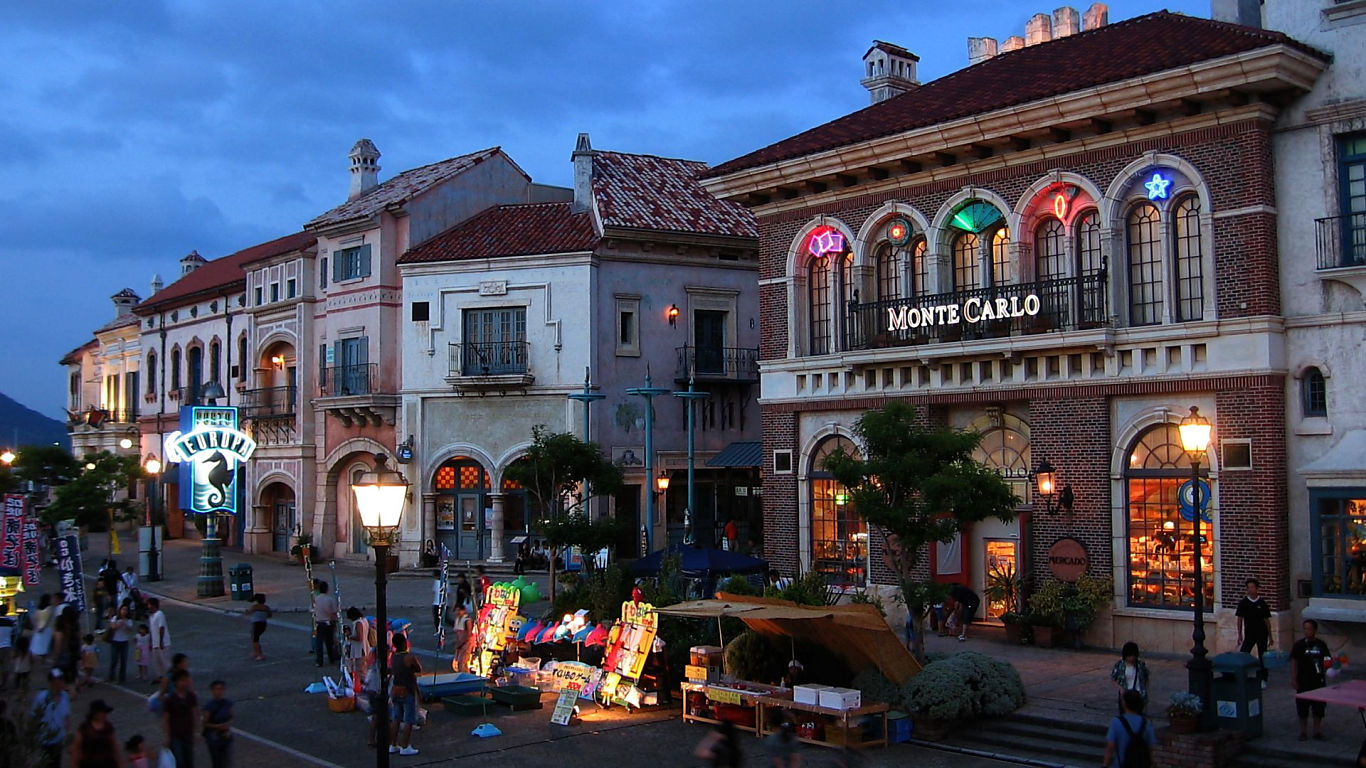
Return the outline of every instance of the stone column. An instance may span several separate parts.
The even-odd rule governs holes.
[[[492,510],[489,522],[490,534],[490,546],[487,561],[493,563],[504,563],[504,493],[489,493],[488,496]]]
[[[427,538],[431,538],[438,546],[439,553],[439,542],[436,542],[437,535],[436,524],[436,505],[439,496],[435,493],[422,493],[421,516],[419,530],[419,544],[418,551],[421,552]]]

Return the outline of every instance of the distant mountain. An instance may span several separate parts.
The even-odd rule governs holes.
[[[0,392],[0,447],[17,447],[31,445],[58,443],[66,448],[70,448],[70,439],[64,423],[48,417],[25,406]]]

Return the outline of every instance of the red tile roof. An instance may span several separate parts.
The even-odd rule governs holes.
[[[92,338],[84,344],[66,353],[59,362],[59,365],[79,364],[84,353],[93,349],[98,348],[99,344],[98,340]]]
[[[115,319],[95,330],[96,334],[105,332],[132,325],[136,325],[140,323],[140,318],[130,312],[119,315]]]
[[[495,206],[476,215],[405,253],[399,260],[400,264],[584,251],[592,251],[598,242],[588,213],[573,213],[569,201]]]
[[[136,306],[133,311],[140,315],[146,316],[159,309],[179,304],[199,294],[214,291],[232,290],[246,282],[243,265],[264,258],[310,247],[316,243],[316,236],[308,232],[299,232],[269,241],[208,262],[204,265],[177,280]]]
[[[618,228],[753,238],[758,236],[757,223],[747,209],[733,202],[719,200],[703,188],[697,179],[708,168],[704,163],[646,155],[599,151],[594,154],[593,190],[603,228]]]
[[[1279,32],[1264,30],[1161,11],[1000,55],[932,81],[908,93],[897,96],[714,167],[704,176],[714,177],[1034,101],[1074,91],[1125,80],[1274,45],[1288,45],[1326,60],[1330,57]]]
[[[392,205],[404,203],[440,183],[502,151],[496,146],[481,151],[459,156],[405,171],[381,183],[356,199],[348,201],[316,217],[304,226],[313,229],[370,217]]]

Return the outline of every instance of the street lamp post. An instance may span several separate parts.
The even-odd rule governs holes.
[[[645,418],[645,464],[644,473],[647,484],[653,476],[654,470],[653,428],[654,423],[653,398],[669,394],[670,389],[652,386],[652,380],[647,366],[645,386],[627,389],[627,395],[644,397],[646,401]],[[649,555],[653,550],[653,529],[655,521],[655,511],[654,494],[646,492],[646,518],[642,525],[642,537],[645,549],[641,556]]]
[[[1190,693],[1199,697],[1202,703],[1201,727],[1209,729],[1215,721],[1212,706],[1212,667],[1205,644],[1204,613],[1204,578],[1201,554],[1202,548],[1202,522],[1200,468],[1211,442],[1212,426],[1208,420],[1199,415],[1198,408],[1192,405],[1189,415],[1182,419],[1178,428],[1182,445],[1191,462],[1192,509],[1194,526],[1192,555],[1195,577],[1194,610],[1191,658],[1187,663],[1189,679],[1188,686]]]
[[[143,463],[144,471],[150,476],[150,485],[145,522],[145,527],[148,544],[146,552],[139,552],[146,557],[146,572],[145,577],[147,581],[160,581],[159,557],[156,533],[160,518],[161,488],[159,478],[162,467],[161,461],[154,455],[148,454]]]
[[[605,399],[606,395],[592,390],[591,384],[590,369],[586,366],[583,391],[567,394],[568,398],[584,404],[583,442],[591,442],[591,406],[594,401]],[[588,512],[587,505],[591,492],[589,481],[585,478],[582,482],[585,514]]]
[[[376,765],[380,768],[389,767],[389,728],[387,687],[388,665],[387,568],[388,553],[400,524],[408,490],[408,483],[403,475],[386,467],[387,455],[376,455],[374,469],[364,474],[352,487],[361,521],[376,555],[376,659],[379,666],[379,706],[375,708],[377,740],[376,753]]]
[[[695,391],[695,376],[690,374],[689,381],[689,386],[686,391],[674,392],[674,396],[684,399],[687,409],[687,506],[685,510],[685,521],[691,518],[696,512],[695,497],[695,406],[696,402],[709,397],[709,393]],[[697,526],[694,523],[692,535],[685,535],[685,544],[693,544]]]

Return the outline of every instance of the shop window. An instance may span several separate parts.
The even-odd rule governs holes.
[[[1321,370],[1315,367],[1311,367],[1305,372],[1302,382],[1302,393],[1303,415],[1307,417],[1327,417],[1326,387],[1326,379]]]
[[[1203,318],[1203,251],[1199,218],[1200,212],[1199,198],[1189,195],[1180,200],[1174,208],[1173,217],[1174,232],[1173,237],[1176,284],[1176,301],[1179,321],[1197,321]]]
[[[1197,548],[1194,539],[1194,511],[1190,505],[1191,470],[1176,424],[1162,424],[1150,428],[1140,435],[1129,451],[1125,474],[1129,604],[1134,606],[1189,609],[1194,606]],[[1214,588],[1212,532],[1207,474],[1202,467],[1200,493],[1204,512],[1198,556],[1205,578],[1205,606],[1213,605]]]
[[[810,334],[809,341],[809,353],[813,355],[828,354],[831,350],[831,297],[830,292],[831,272],[829,259],[815,258],[809,264],[808,296]]]
[[[1126,227],[1128,247],[1130,324],[1136,326],[1157,324],[1162,321],[1163,307],[1163,285],[1159,229],[1160,217],[1157,209],[1153,204],[1144,203],[1135,207],[1129,214]]]
[[[1031,496],[1030,468],[1031,456],[1027,424],[1012,416],[1003,416],[1010,421],[1009,426],[994,427],[983,431],[981,439],[973,453],[973,459],[997,472],[1006,482],[1022,503],[1029,503]]]
[[[1313,582],[1315,595],[1338,597],[1366,597],[1366,489],[1324,489],[1311,492],[1311,507],[1314,513],[1313,523],[1316,534],[1313,544],[1314,558]]]
[[[862,584],[866,579],[867,555],[867,526],[855,509],[847,489],[823,468],[823,460],[838,448],[854,456],[859,455],[856,446],[847,438],[836,436],[822,442],[812,456],[808,478],[810,491],[812,568],[825,574],[836,584]]]

